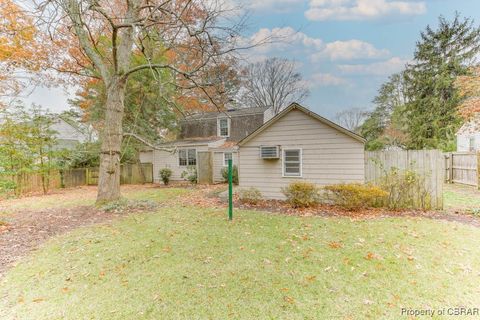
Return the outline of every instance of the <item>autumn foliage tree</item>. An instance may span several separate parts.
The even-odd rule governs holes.
[[[124,132],[122,125],[125,114],[125,100],[128,88],[127,83],[130,77],[136,73],[147,70],[154,73],[160,70],[170,70],[174,76],[176,85],[185,91],[198,91],[215,106],[221,107],[210,90],[215,86],[215,77],[209,77],[208,72],[220,65],[238,48],[243,19],[236,20],[231,10],[225,10],[221,3],[216,1],[184,0],[173,1],[135,0],[122,1],[114,0],[97,1],[63,0],[45,0],[37,3],[37,18],[49,32],[53,43],[61,47],[62,43],[67,43],[71,46],[63,48],[68,54],[59,56],[68,58],[54,68],[64,72],[96,78],[103,83],[105,90],[105,98],[103,122],[100,133],[102,143],[100,160],[99,183],[97,203],[116,200],[120,197],[120,151]],[[137,55],[143,55],[143,62],[132,58]]]
[[[34,25],[34,20],[29,16],[27,12],[18,5],[12,0],[0,0],[0,98],[11,97],[15,96],[34,79],[27,74],[30,72],[38,72],[42,67],[44,59],[45,51],[38,39],[38,31]]]
[[[459,113],[466,121],[480,112],[480,66],[475,66],[470,69],[470,74],[457,77],[455,84],[459,91],[460,96],[462,99],[462,101],[458,108]]]

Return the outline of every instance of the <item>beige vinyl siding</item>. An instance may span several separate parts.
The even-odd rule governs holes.
[[[144,150],[140,152],[139,157],[141,163],[153,163],[153,150]]]
[[[181,177],[182,172],[186,170],[187,167],[183,166],[179,166],[178,155],[178,149],[184,149],[182,148],[191,149],[196,149],[197,153],[203,151],[208,151],[208,145],[199,145],[195,146],[178,146],[177,151],[173,153],[168,151],[158,150],[154,151],[153,159],[153,163],[154,183],[160,183],[159,171],[163,168],[170,168],[172,171],[171,181],[181,181],[185,180]],[[198,156],[197,159],[198,162]]]
[[[230,150],[226,149],[228,150],[217,151],[213,151],[213,182],[215,183],[219,183],[223,182],[223,178],[221,172],[221,171],[224,167],[224,162],[223,153],[226,152],[232,152],[233,162],[234,165],[238,165],[238,155],[237,151]]]
[[[246,143],[240,147],[239,164],[239,177],[240,187],[254,187],[259,189],[265,198],[280,199],[285,198],[280,190],[294,180],[307,180],[320,186],[346,182],[364,182],[364,144],[340,131],[327,125],[297,109],[291,111]],[[302,177],[282,177],[283,168],[282,149],[302,149]],[[280,145],[280,160],[261,160],[259,147],[263,145],[268,146]]]

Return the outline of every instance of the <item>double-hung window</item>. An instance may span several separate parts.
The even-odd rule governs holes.
[[[473,136],[469,138],[469,151],[471,152],[475,151],[475,137]]]
[[[180,149],[178,153],[179,157],[179,166],[195,166],[196,164],[196,149]]]
[[[233,156],[232,152],[224,152],[224,159],[223,157],[224,161],[224,166],[228,166],[228,160],[230,160],[230,158],[233,162]]]
[[[283,177],[302,177],[302,149],[283,149]]]
[[[223,137],[229,137],[230,135],[230,123],[229,118],[219,118],[217,123],[218,127],[218,136]]]

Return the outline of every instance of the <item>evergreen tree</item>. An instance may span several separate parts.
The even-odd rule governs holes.
[[[475,58],[480,51],[480,29],[474,26],[473,20],[467,18],[461,19],[457,13],[453,21],[448,21],[443,17],[439,17],[439,27],[435,30],[428,26],[421,34],[421,40],[417,43],[413,62],[408,66],[405,73],[408,84],[408,94],[409,100],[405,108],[405,116],[406,132],[408,139],[407,146],[412,149],[433,148],[439,148],[447,151],[455,148],[455,133],[461,123],[457,110],[460,100],[458,92],[455,86],[456,77],[468,74],[469,68],[474,62]]]

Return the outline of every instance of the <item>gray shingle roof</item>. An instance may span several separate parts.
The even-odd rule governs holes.
[[[199,120],[212,119],[216,118],[220,115],[224,115],[233,117],[234,116],[250,115],[251,114],[262,113],[269,108],[261,107],[252,107],[250,108],[244,108],[234,109],[223,111],[208,112],[200,113],[195,114],[186,116],[184,120],[186,121],[195,120]]]

